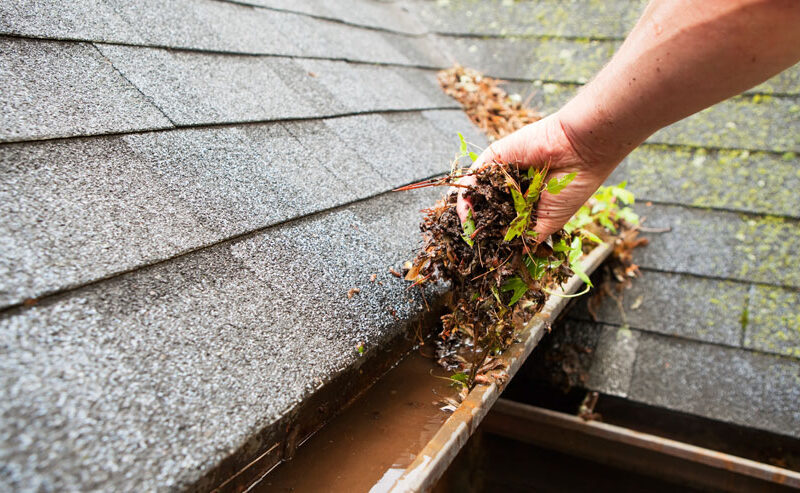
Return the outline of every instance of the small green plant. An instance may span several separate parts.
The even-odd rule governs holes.
[[[601,186],[593,195],[586,205],[582,206],[572,218],[563,228],[570,233],[575,232],[588,239],[597,243],[603,242],[599,237],[586,228],[593,223],[599,224],[612,233],[617,233],[616,223],[622,220],[631,225],[638,225],[639,217],[629,206],[634,204],[635,199],[633,193],[626,190],[627,182],[623,181],[617,186]]]

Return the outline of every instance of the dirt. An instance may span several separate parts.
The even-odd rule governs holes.
[[[439,339],[440,364],[461,374],[461,379],[471,388],[487,361],[507,348],[514,340],[515,335],[529,318],[544,307],[547,291],[564,282],[574,274],[571,259],[575,248],[582,249],[580,241],[575,243],[573,236],[562,230],[541,241],[532,230],[536,223],[536,206],[541,192],[546,189],[554,191],[560,183],[556,180],[544,184],[545,170],[522,171],[508,164],[494,162],[472,171],[464,171],[475,177],[475,184],[465,191],[465,196],[472,205],[471,214],[463,226],[456,212],[457,193],[450,193],[434,207],[427,210],[421,226],[424,241],[421,250],[408,266],[406,279],[417,284],[428,282],[449,282],[452,295],[448,313],[442,317],[442,329]],[[458,348],[469,347],[468,354]]]

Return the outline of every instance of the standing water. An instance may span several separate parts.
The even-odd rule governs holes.
[[[301,492],[386,492],[446,420],[450,414],[441,410],[438,402],[445,397],[454,397],[458,391],[444,379],[433,378],[444,373],[430,357],[426,357],[415,351],[385,375],[363,395],[301,446],[292,460],[281,463],[253,487],[251,491]]]

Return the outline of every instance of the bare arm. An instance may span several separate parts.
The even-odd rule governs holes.
[[[536,231],[548,234],[560,228],[605,179],[624,157],[656,130],[760,83],[800,60],[800,0],[653,0],[614,57],[577,95],[558,112],[495,143],[481,155],[479,162],[494,158],[518,163],[522,167],[550,165],[552,174],[558,176],[577,170],[579,178],[557,197],[543,195]],[[459,210],[465,216],[468,205],[462,199]]]

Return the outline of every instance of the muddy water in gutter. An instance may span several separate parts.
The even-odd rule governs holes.
[[[250,490],[258,492],[376,492],[387,491],[448,417],[449,413],[440,410],[438,401],[444,397],[453,397],[458,392],[447,381],[432,377],[446,374],[432,359],[415,350],[397,366],[391,370],[363,395],[301,446],[293,459],[280,464]]]

